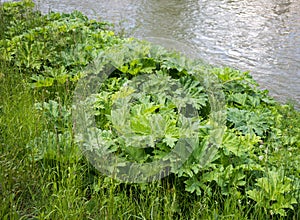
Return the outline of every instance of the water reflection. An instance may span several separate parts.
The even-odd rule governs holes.
[[[123,22],[123,27],[134,36],[141,37],[158,36],[178,40],[196,48],[201,58],[213,64],[232,66],[244,70],[250,70],[257,81],[265,88],[269,89],[272,95],[281,100],[294,99],[300,104],[300,0],[159,0],[100,0],[94,1],[88,0],[84,1],[70,0],[45,0],[40,3],[40,8],[45,11],[49,9],[69,12],[76,9],[80,10],[94,18],[100,17],[115,23]]]
[[[234,66],[234,67],[245,70],[250,70],[254,76],[264,88],[268,88],[274,96],[282,99],[283,96],[288,99],[294,99],[300,102],[300,69],[299,38],[300,8],[296,1],[280,0],[270,1],[260,0],[252,1],[242,0],[230,1],[210,0],[202,1],[180,1],[172,0],[160,5],[150,0],[143,3],[139,9],[138,18],[143,21],[144,25],[141,33],[145,36],[153,35],[157,36],[169,37],[180,40],[189,44],[197,47],[200,57],[214,64]],[[168,6],[170,10],[165,10]],[[161,10],[156,9],[160,7]]]

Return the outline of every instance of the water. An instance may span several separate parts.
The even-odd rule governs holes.
[[[269,90],[271,95],[280,101],[293,100],[298,107],[300,106],[300,0],[159,0],[87,0],[83,1],[73,0],[45,0],[37,2],[39,8],[44,12],[52,11],[69,12],[76,10],[82,11],[91,18],[101,19],[115,23],[119,28],[123,29],[132,36],[143,38],[148,37],[162,37],[182,42],[195,49],[200,57],[209,63],[221,66],[230,66],[246,71],[250,71],[255,79],[260,83],[261,88]]]

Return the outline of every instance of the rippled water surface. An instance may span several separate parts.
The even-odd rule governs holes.
[[[163,37],[182,42],[195,49],[200,57],[210,63],[217,65],[233,66],[242,70],[249,70],[262,87],[268,89],[275,98],[282,101],[293,100],[300,106],[300,0],[93,0],[42,0],[37,2],[39,8],[44,12],[52,11],[69,12],[76,10],[80,10],[92,18],[100,18],[117,24],[132,36],[141,37]]]

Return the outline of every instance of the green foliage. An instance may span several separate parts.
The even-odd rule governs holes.
[[[41,18],[41,12],[34,10],[34,5],[33,1],[29,0],[23,0],[25,1],[9,2],[10,3],[5,2],[1,4],[0,15],[0,24],[1,30],[0,35],[0,39],[10,39],[16,36],[21,34],[29,29],[33,28],[36,26],[43,25]]]
[[[132,45],[138,47],[139,54],[129,57],[134,60],[133,64],[126,56],[119,58],[116,66],[122,73],[117,77],[109,77],[107,81],[103,83],[100,93],[96,95],[94,106],[99,128],[106,130],[113,131],[112,140],[117,140],[118,135],[122,135],[123,140],[114,141],[110,146],[121,156],[131,161],[143,163],[162,158],[174,147],[183,131],[177,127],[178,123],[175,108],[182,103],[187,103],[197,109],[200,124],[198,136],[200,142],[182,168],[174,172],[184,182],[186,191],[200,195],[208,195],[212,196],[214,191],[219,190],[222,196],[228,196],[234,194],[239,198],[246,200],[253,199],[270,214],[271,208],[252,195],[257,194],[257,190],[247,194],[264,176],[270,175],[267,169],[271,168],[276,170],[280,168],[276,162],[276,150],[287,140],[281,133],[279,127],[283,119],[279,112],[281,108],[274,100],[268,96],[266,91],[259,90],[256,83],[249,74],[227,68],[222,69],[206,67],[208,71],[218,76],[222,84],[226,99],[227,107],[227,129],[224,135],[222,144],[217,153],[210,156],[207,152],[209,145],[209,135],[211,128],[208,108],[209,110],[208,96],[202,81],[198,81],[190,72],[191,68],[186,61],[180,61],[177,67],[174,63],[177,58],[176,54],[169,53],[167,59],[160,53],[149,53],[155,49],[149,49],[148,45],[141,43]],[[298,196],[294,193],[299,190],[299,186],[292,188],[288,187],[284,195],[289,195],[291,200],[282,200],[282,195],[278,194],[272,195],[268,194],[264,195],[269,201],[280,200],[281,204],[277,211],[273,210],[272,213],[282,216],[286,215],[285,209],[292,209]],[[167,88],[172,88],[173,81],[178,79],[186,94],[176,103],[168,102],[173,99],[165,93]],[[145,93],[138,91],[139,96],[134,96],[137,92],[130,84],[139,73],[145,78],[146,74],[150,74],[145,87],[150,89]],[[292,183],[297,185],[299,181],[298,175],[294,171],[285,174]],[[148,65],[151,59],[149,71],[142,71],[144,65]],[[287,166],[288,160],[281,157],[282,165]],[[289,142],[296,139],[290,136]],[[149,95],[150,91],[158,96]],[[118,150],[114,147],[123,145]],[[201,166],[203,160],[208,162]],[[134,99],[131,105],[127,104]],[[177,94],[175,89],[171,89]],[[165,74],[170,76],[166,78]]]
[[[93,20],[88,20],[86,16],[77,11],[70,14],[49,13],[45,17],[30,9],[34,14],[28,14],[29,19],[20,20],[23,22],[32,22],[36,20],[35,25],[18,24],[9,24],[5,33],[10,37],[0,40],[0,49],[2,55],[1,60],[8,62],[12,65],[17,67],[23,74],[28,74],[31,79],[32,87],[48,87],[57,84],[64,84],[69,81],[77,81],[81,76],[81,72],[84,67],[95,58],[99,51],[108,46],[116,43],[120,40],[115,37],[113,32],[107,30],[107,24]],[[11,12],[14,14],[22,14],[22,10],[28,7],[29,1],[19,3],[9,4],[4,3],[3,10],[9,14],[3,14],[8,19],[12,16]],[[22,31],[15,28],[26,27]]]
[[[217,68],[191,61],[180,55],[136,39],[121,39],[108,29],[108,24],[89,19],[78,11],[68,14],[51,13],[44,15],[34,9],[32,0],[0,4],[0,200],[1,204],[0,213],[1,219],[31,218],[50,219],[113,219],[117,218],[166,219],[205,219],[209,218],[252,219],[283,218],[298,219],[300,215],[300,114],[291,105],[280,105],[269,96],[267,91],[261,91],[249,73],[227,68]],[[113,66],[113,71],[103,82],[95,93],[88,98],[85,104],[91,108],[96,127],[91,129],[102,143],[99,150],[92,149],[93,144],[85,143],[83,147],[101,155],[116,154],[124,161],[131,161],[143,164],[166,157],[174,149],[180,138],[196,137],[199,141],[182,167],[174,167],[169,177],[152,184],[121,184],[109,178],[104,178],[82,157],[74,137],[75,122],[71,121],[71,106],[73,90],[78,80],[95,73],[93,68],[83,71],[94,63],[98,72],[109,64]],[[214,130],[216,124],[212,117],[214,107],[205,78],[206,74],[209,79],[218,78],[226,103],[226,131]],[[222,137],[222,141],[216,148],[211,141],[212,137],[216,139]]]
[[[98,117],[96,122],[99,128],[109,131],[113,131],[114,143],[126,152],[125,156],[132,159],[135,158],[136,162],[145,161],[151,161],[154,159],[159,159],[166,155],[175,145],[179,138],[189,136],[196,132],[197,126],[189,128],[197,118],[188,118],[181,114],[182,103],[188,103],[196,109],[202,107],[196,98],[196,94],[205,104],[206,97],[204,93],[201,93],[201,87],[197,84],[190,86],[188,90],[185,83],[187,82],[191,85],[191,81],[174,79],[160,72],[156,74],[152,74],[133,81],[123,79],[123,87],[119,87],[120,80],[116,78],[109,79],[109,84],[104,82],[105,88],[96,97],[93,106],[95,110],[94,115]],[[148,156],[137,159],[135,155],[136,150],[140,156],[145,155],[145,152],[150,152]],[[120,91],[110,91],[111,85],[115,85],[114,89],[120,88]],[[195,93],[185,93],[187,91],[195,89]],[[165,84],[174,89],[172,92]],[[171,95],[173,91],[177,96]],[[142,83],[145,79],[146,83]],[[137,88],[144,87],[141,89]]]
[[[268,111],[261,110],[256,112],[251,111],[247,110],[242,110],[235,108],[228,108],[228,112],[227,113],[228,117],[228,121],[232,124],[230,127],[234,127],[236,129],[240,131],[244,134],[255,134],[261,137],[263,137],[266,133],[271,127],[273,123],[272,118],[272,114]]]
[[[292,180],[286,177],[283,170],[276,171],[272,171],[267,172],[267,177],[258,178],[256,183],[257,189],[246,191],[250,198],[257,202],[257,205],[265,209],[270,215],[278,214],[282,216],[287,216],[285,209],[293,209],[292,205],[297,203],[296,199],[292,197],[291,192],[292,188],[291,181]]]

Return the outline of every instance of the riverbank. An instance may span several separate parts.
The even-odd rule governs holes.
[[[300,114],[291,105],[282,105],[273,100],[266,91],[260,90],[250,74],[230,68],[217,68],[197,63],[190,63],[188,59],[145,42],[119,37],[112,32],[109,24],[89,19],[78,11],[68,14],[50,13],[45,15],[33,10],[34,4],[30,1],[13,2],[0,5],[0,142],[1,146],[0,167],[0,213],[1,219],[17,219],[21,218],[44,219],[211,219],[219,218],[238,219],[298,219],[300,215],[300,169]],[[201,125],[197,131],[198,144],[182,167],[173,167],[170,176],[150,183],[122,183],[103,174],[92,166],[90,158],[82,153],[76,135],[78,131],[72,113],[77,110],[72,107],[78,82],[91,74],[89,66],[92,62],[97,71],[104,67],[99,61],[105,63],[105,59],[112,60],[114,67],[97,91],[96,97],[92,105],[96,126],[104,144],[102,148],[122,159],[142,164],[161,159],[171,152],[185,130],[180,127],[180,113],[177,108],[180,104],[168,96],[164,86],[175,83],[174,91],[184,93],[182,100],[192,106]],[[143,94],[147,97],[130,104],[130,115],[119,115],[117,98],[133,95],[127,89],[134,85],[136,79],[147,76],[152,94]],[[222,100],[225,104],[219,108],[226,113],[224,124],[216,124],[223,129],[222,143],[210,142],[215,121],[212,115]],[[220,91],[217,102],[211,100],[212,96],[201,75],[193,74],[198,71],[205,73],[209,82],[216,77]],[[147,141],[149,148],[132,146]],[[123,119],[129,120],[129,127],[118,123]],[[126,129],[131,129],[134,135],[127,139]],[[210,151],[210,143],[216,144],[216,151]],[[187,134],[196,132],[189,126]],[[154,133],[151,124],[158,124]],[[120,132],[125,132],[123,137],[119,137]]]
[[[166,2],[152,2],[148,0],[116,0],[112,1],[98,0],[99,1],[86,0],[84,5],[77,1],[63,0],[59,1],[53,0],[45,0],[37,3],[37,7],[44,13],[48,13],[50,9],[56,12],[71,12],[76,9],[83,12],[90,18],[98,18],[113,23],[116,30],[123,30],[126,35],[144,39],[150,37],[160,37],[180,42],[194,49],[199,57],[212,65],[233,67],[243,71],[250,71],[254,79],[260,84],[260,88],[269,90],[271,96],[282,103],[290,101],[299,109],[300,105],[300,54],[298,49],[300,30],[300,13],[300,4],[295,0],[290,1],[289,3],[259,0],[248,2],[210,0],[212,1],[196,0],[186,1],[179,4],[177,0],[170,0]]]

